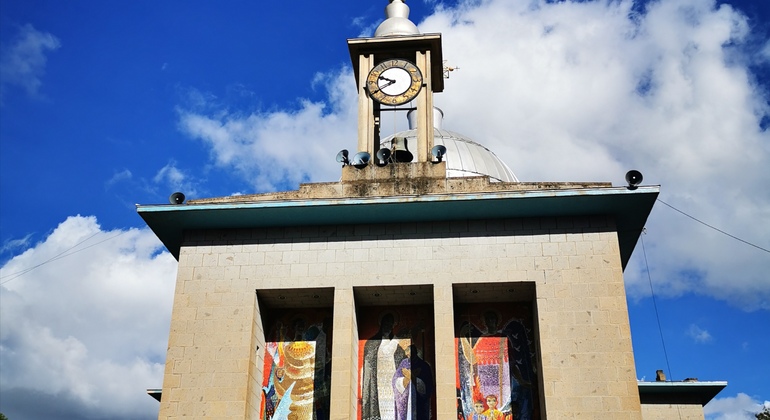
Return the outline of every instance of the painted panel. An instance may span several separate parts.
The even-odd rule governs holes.
[[[537,383],[536,344],[533,335],[532,306],[525,303],[480,303],[476,304],[459,304],[455,306],[455,348],[457,356],[456,375],[458,406],[457,418],[461,420],[530,420],[539,419],[539,388]]]
[[[359,340],[359,375],[358,418],[364,420],[386,420],[429,419],[434,418],[435,408],[435,386],[433,369],[434,353],[434,337],[433,308],[429,305],[417,306],[369,307],[362,308],[358,316],[359,336],[365,339]]]
[[[261,420],[319,420],[328,419],[330,411],[331,349],[332,310],[327,310],[275,311],[276,318],[270,322],[264,356],[264,374],[262,388]]]

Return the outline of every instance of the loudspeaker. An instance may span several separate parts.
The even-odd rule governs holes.
[[[438,160],[432,163],[437,163],[442,162],[443,157],[446,153],[446,147],[443,145],[436,145],[431,149],[431,153],[433,157],[437,159]]]
[[[176,193],[171,194],[169,198],[169,199],[170,204],[172,204],[176,205],[183,204],[185,200],[185,196],[183,193],[179,192],[174,192]]]
[[[359,152],[354,156],[351,164],[358,169],[362,169],[366,167],[371,159],[371,155],[367,152]]]
[[[628,189],[636,189],[643,179],[643,175],[639,171],[635,170],[629,170],[625,176],[625,179],[628,184]]]
[[[376,153],[377,161],[375,162],[377,166],[383,166],[387,165],[391,156],[391,152],[390,149],[386,148],[382,148]]]
[[[349,153],[347,149],[343,149],[338,153],[336,157],[336,161],[343,164],[343,166],[348,165],[349,163],[348,157]]]

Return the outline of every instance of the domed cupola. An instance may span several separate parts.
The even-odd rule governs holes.
[[[492,181],[501,182],[519,182],[512,170],[489,149],[465,136],[442,128],[443,116],[443,111],[438,108],[434,108],[434,135],[433,144],[446,146],[446,153],[443,158],[447,166],[446,174],[448,178],[480,176],[489,176]],[[417,143],[417,137],[415,113],[410,111],[407,115],[409,122],[409,130],[396,133],[381,140],[381,147],[390,148],[394,138],[404,138],[410,148]]]

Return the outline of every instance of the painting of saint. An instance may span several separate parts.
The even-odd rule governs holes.
[[[395,418],[394,394],[391,382],[396,372],[396,368],[406,356],[393,330],[396,325],[395,315],[389,312],[381,317],[379,331],[364,344],[362,378],[362,420],[371,420],[390,419]]]
[[[430,365],[423,360],[416,345],[412,344],[405,347],[406,357],[400,363],[393,379],[393,387],[395,394],[396,420],[419,419],[429,419],[431,411],[431,397],[434,392],[433,374]]]
[[[369,338],[360,342],[359,347],[360,388],[359,393],[359,418],[365,420],[430,419],[434,404],[433,397],[435,392],[432,367],[425,360],[425,323],[420,315],[427,310],[423,307],[399,307],[380,310],[376,325],[370,315],[378,311],[367,311],[358,322],[361,327],[360,335]],[[432,336],[432,326],[427,328]],[[428,349],[432,357],[432,346]],[[377,329],[372,332],[374,324]]]
[[[515,315],[510,305],[470,304],[459,308],[457,319],[457,382],[460,408],[458,408],[466,419],[478,414],[479,402],[484,408],[483,415],[487,420],[510,419],[534,420],[538,418],[536,407],[537,393],[534,359],[535,360],[531,326],[531,310],[527,304]]]

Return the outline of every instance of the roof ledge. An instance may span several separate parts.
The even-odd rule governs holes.
[[[343,167],[341,182],[301,184],[298,190],[257,194],[197,199],[188,200],[188,204],[252,203],[279,200],[294,200],[381,197],[387,197],[458,193],[475,193],[516,191],[568,190],[590,188],[607,188],[613,186],[608,182],[493,182],[489,176],[446,178],[446,162],[433,163],[423,162],[399,163],[380,167],[372,165],[359,169],[349,166]]]
[[[727,381],[667,381],[645,382],[639,381],[638,386],[641,404],[699,404],[704,406],[709,402],[723,389],[727,386]]]

